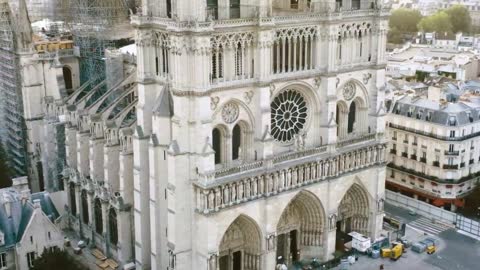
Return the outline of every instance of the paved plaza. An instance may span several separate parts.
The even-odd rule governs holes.
[[[366,256],[361,256],[357,262],[346,269],[359,270],[379,270],[382,263],[385,270],[415,270],[419,269],[444,270],[475,270],[480,269],[479,265],[480,241],[474,239],[459,233],[453,228],[447,225],[436,222],[421,216],[412,216],[404,209],[386,205],[385,209],[388,214],[402,221],[407,223],[406,235],[408,240],[419,241],[426,237],[432,237],[438,240],[437,251],[434,255],[429,255],[425,253],[419,254],[408,249],[406,254],[397,261],[393,261],[389,259],[373,259]],[[341,269],[340,266],[334,269]]]

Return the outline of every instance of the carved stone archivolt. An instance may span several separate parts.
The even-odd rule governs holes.
[[[226,123],[230,124],[234,122],[238,119],[239,113],[239,105],[233,102],[228,102],[222,109],[222,118]]]

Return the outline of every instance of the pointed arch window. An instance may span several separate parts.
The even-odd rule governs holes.
[[[77,214],[76,199],[75,184],[73,183],[71,183],[69,187],[70,199],[70,203],[71,213],[74,217]]]
[[[239,124],[238,124],[233,128],[232,137],[232,160],[237,160],[240,158],[242,149],[242,130]]]
[[[85,224],[89,224],[89,217],[88,200],[88,195],[86,190],[82,190],[81,195],[82,213],[82,220]]]
[[[214,128],[212,132],[212,143],[213,149],[215,152],[215,164],[221,164],[222,162],[222,150],[223,146],[222,139],[222,135],[221,131],[217,128]]]
[[[109,213],[109,235],[110,241],[113,245],[117,245],[118,243],[118,239],[117,214],[115,209],[114,208],[110,208]]]
[[[348,126],[347,131],[348,133],[352,133],[354,131],[354,127],[356,120],[356,102],[352,102],[349,109],[348,118]]]
[[[96,233],[101,234],[103,233],[103,221],[102,210],[102,206],[101,202],[99,198],[96,198],[94,202],[94,207],[95,225],[95,229]]]

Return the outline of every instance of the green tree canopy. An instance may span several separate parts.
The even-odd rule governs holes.
[[[452,31],[455,33],[461,32],[465,33],[469,33],[471,31],[472,21],[470,14],[468,10],[465,6],[461,5],[455,5],[444,11],[449,15],[451,24],[452,24]]]
[[[451,23],[449,15],[444,11],[439,11],[432,15],[427,17],[425,17],[419,22],[418,27],[421,30],[425,32],[449,33],[452,33],[453,29],[452,23]]]
[[[46,270],[59,269],[80,270],[88,270],[83,266],[77,262],[69,255],[67,251],[65,251],[58,249],[50,250],[44,249],[44,250],[41,256],[37,258],[33,261],[33,270]]]
[[[421,13],[417,10],[408,9],[404,8],[399,8],[401,9],[394,10],[391,15],[389,21],[389,27],[398,31],[402,33],[409,33],[418,32],[417,24],[421,21],[422,17]]]
[[[1,142],[0,143],[0,188],[10,187],[12,185],[11,176],[11,171],[8,165],[8,161],[6,153],[3,148],[3,146]]]

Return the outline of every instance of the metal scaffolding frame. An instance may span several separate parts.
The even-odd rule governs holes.
[[[67,7],[68,12],[64,13],[67,26],[71,31],[74,37],[74,42],[81,60],[80,66],[81,80],[82,84],[88,81],[92,81],[98,83],[105,79],[105,64],[104,60],[105,49],[109,48],[116,47],[122,38],[126,38],[124,30],[130,28],[129,21],[128,7],[125,0],[64,0],[63,6]]]
[[[1,119],[0,119],[2,143],[4,143],[8,152],[10,165],[14,172],[14,176],[21,176],[26,175],[27,157],[25,141],[26,136],[25,131],[25,123],[23,115],[23,103],[21,91],[20,71],[19,62],[17,51],[17,42],[15,28],[15,24],[11,8],[7,0],[0,0],[0,103]]]

